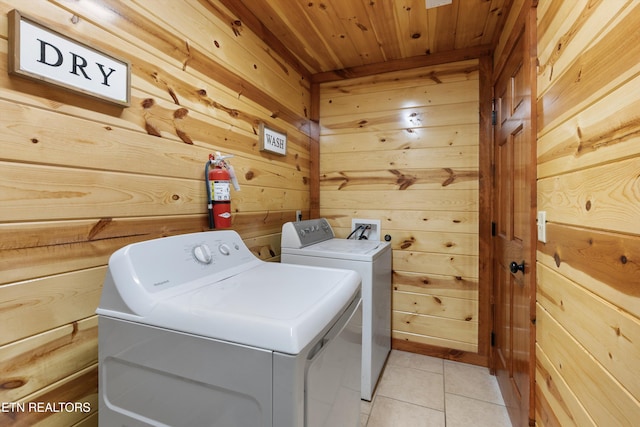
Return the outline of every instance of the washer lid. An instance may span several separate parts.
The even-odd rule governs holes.
[[[258,266],[178,296],[161,301],[146,316],[129,319],[142,323],[193,334],[296,355],[308,344],[348,306],[360,289],[360,276],[353,271],[263,262]],[[129,318],[125,313],[109,313],[112,317]]]
[[[335,258],[359,261],[373,261],[380,254],[391,247],[389,242],[361,240],[351,240],[334,238],[299,249],[286,248],[282,247],[282,252],[288,254],[294,254],[327,258]]]

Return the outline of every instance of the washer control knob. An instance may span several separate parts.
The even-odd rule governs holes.
[[[222,243],[224,244],[220,244],[218,248],[219,252],[223,255],[226,256],[230,255],[231,249],[230,251],[230,247],[226,244]]]
[[[210,264],[212,261],[212,254],[210,248],[206,244],[202,244],[194,247],[193,254],[196,260],[201,263],[206,264]]]

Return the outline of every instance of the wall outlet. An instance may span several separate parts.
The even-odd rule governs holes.
[[[547,242],[546,235],[546,211],[538,211],[537,214],[537,229],[538,241],[545,243]]]
[[[365,238],[368,240],[376,241],[380,241],[380,227],[381,225],[380,220],[366,219],[361,219],[353,218],[352,223],[351,231],[353,232],[352,239],[356,239]],[[365,227],[359,229],[357,227]],[[357,228],[359,230],[354,232]]]
[[[296,222],[302,221],[302,211],[300,210],[296,210]]]

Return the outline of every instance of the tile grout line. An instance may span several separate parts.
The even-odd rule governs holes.
[[[506,405],[504,404],[489,401],[473,397],[458,393],[449,392],[445,392],[445,397],[447,394],[461,397],[467,399],[473,400],[479,402],[488,404],[500,407],[506,407]]]
[[[448,422],[446,396],[447,395],[446,388],[447,381],[446,380],[446,372],[447,370],[443,359],[443,396],[444,416],[444,427],[446,427]]]

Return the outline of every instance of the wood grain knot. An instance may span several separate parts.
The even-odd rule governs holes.
[[[590,210],[592,206],[591,201],[589,200],[586,202],[586,206],[585,207],[587,211],[591,211]]]
[[[402,249],[406,249],[410,247],[416,241],[415,237],[411,237],[406,239],[402,242],[402,243],[400,247]]]
[[[145,129],[148,134],[153,136],[160,137],[161,137],[161,133],[160,132],[156,127],[149,123],[150,122],[145,121]]]
[[[27,383],[25,380],[19,379],[11,379],[7,381],[6,381],[1,384],[0,385],[0,389],[5,390],[17,389],[18,388],[23,386]]]
[[[185,143],[191,145],[193,145],[193,141],[187,133],[179,129],[176,129],[176,135]]]
[[[453,183],[456,179],[456,175],[454,171],[452,169],[448,168],[444,168],[444,170],[448,175],[447,180],[446,178],[444,182],[443,180],[442,186],[445,187]]]
[[[88,236],[88,240],[90,241],[95,239],[97,235],[98,235],[112,222],[112,218],[108,217],[104,218],[102,218],[93,226],[89,232]]]
[[[180,105],[179,99],[178,98],[175,92],[172,88],[168,88],[168,92],[171,97],[176,105]]]
[[[181,119],[187,116],[189,112],[190,111],[185,108],[180,108],[176,110],[175,110],[173,114],[173,117],[176,119]]]
[[[430,73],[429,78],[433,81],[438,84],[442,84],[442,81],[435,72],[431,72],[433,73]]]
[[[155,103],[154,99],[151,98],[147,98],[141,101],[142,108],[143,107],[145,109],[151,108]]]

